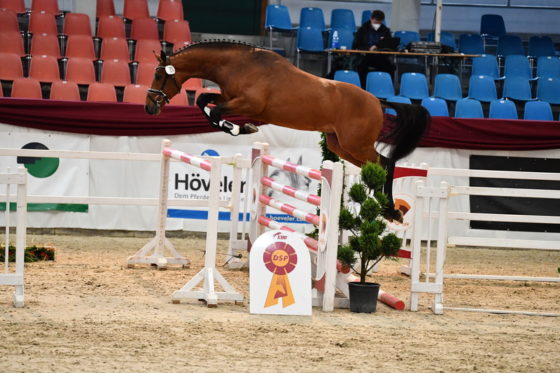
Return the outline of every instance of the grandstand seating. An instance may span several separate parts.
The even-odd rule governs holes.
[[[72,58],[69,58],[66,65],[66,72],[65,79],[79,84],[87,84],[94,83],[96,80],[94,66],[92,60],[85,58],[76,57]]]
[[[145,39],[141,39],[137,41],[135,51],[135,56],[134,60],[141,63],[146,62],[155,62],[154,51],[159,54],[162,48],[161,43],[157,40]]]
[[[158,6],[157,14],[157,18],[166,21],[166,22],[176,20],[184,20],[184,15],[183,6],[181,0],[160,0]]]
[[[537,89],[537,98],[542,101],[545,101],[551,104],[560,104],[560,79],[556,78],[544,78],[538,80]]]
[[[112,15],[104,16],[99,18],[97,28],[96,36],[100,38],[115,37],[119,38],[126,39],[125,30],[125,26],[123,21],[120,17]]]
[[[32,12],[29,18],[29,22],[28,31],[33,34],[38,33],[44,33],[56,35],[58,34],[56,20],[53,14],[42,11],[38,12]]]
[[[365,10],[362,12],[361,23],[362,25],[367,22],[370,21],[372,12],[371,10]]]
[[[478,34],[461,34],[459,38],[459,52],[466,54],[484,54],[484,43],[481,36]]]
[[[195,78],[191,78],[189,79],[188,79],[183,83],[182,88],[186,90],[187,91],[195,91],[195,92],[199,89],[203,88],[203,83],[202,79]]]
[[[353,11],[350,9],[332,9],[331,14],[330,29],[345,29],[354,32],[356,28],[355,20]]]
[[[15,78],[12,85],[11,97],[16,98],[21,98],[42,99],[42,93],[40,83],[36,80],[32,78]]]
[[[462,92],[461,83],[459,77],[455,75],[451,74],[438,74],[435,78],[434,87],[434,91],[433,96],[436,97],[451,101],[456,101],[462,99]]]
[[[124,4],[123,17],[129,20],[134,20],[144,18],[149,18],[149,12],[147,0],[124,0]]]
[[[156,60],[151,61],[139,63],[138,68],[136,74],[136,84],[146,85],[150,86],[154,78],[154,69],[158,64]]]
[[[324,51],[324,45],[322,33],[321,29],[308,26],[300,26],[297,33],[297,60],[296,64],[299,66],[300,53],[307,52],[315,53]]]
[[[505,59],[504,72],[504,76],[506,79],[512,77],[521,77],[526,79],[533,80],[532,71],[529,60],[526,56],[522,55],[508,55]]]
[[[334,76],[334,80],[347,83],[356,85],[357,87],[361,87],[360,80],[360,78],[357,72],[350,70],[339,70],[335,72]]]
[[[513,76],[505,79],[503,97],[522,101],[527,101],[532,100],[532,93],[530,84],[529,80],[525,77],[517,76]]]
[[[497,92],[495,83],[492,77],[484,75],[474,75],[470,77],[469,85],[469,89],[468,98],[475,99],[479,101],[486,102],[497,100]]]
[[[271,31],[291,31],[297,29],[297,27],[293,27],[290,15],[289,10],[286,6],[282,5],[275,5],[268,5],[266,9],[265,20],[265,29]]]
[[[104,38],[101,45],[100,56],[101,60],[111,59],[116,59],[126,61],[130,61],[130,56],[127,42],[125,39],[112,37],[110,38]]]
[[[347,49],[351,49],[353,43],[354,35],[354,31],[347,29],[342,28],[340,29],[331,29],[329,32],[329,36],[328,43],[329,49],[332,45],[332,39],[335,31],[337,32],[339,40],[339,48],[344,47]]]
[[[157,24],[155,20],[151,18],[138,18],[132,21],[132,25],[130,38],[136,40],[144,39],[155,40],[159,41],[159,34]]]
[[[80,94],[78,86],[76,83],[65,81],[54,81],[51,87],[50,94],[50,99],[62,100],[73,101],[80,101]]]
[[[430,97],[422,99],[421,104],[423,106],[427,109],[431,116],[449,116],[449,112],[447,102],[440,98]]]
[[[192,40],[189,22],[185,20],[173,20],[171,21],[166,21],[164,27],[163,39],[168,42],[173,44],[173,49],[175,50],[179,49],[184,46],[190,44]]]
[[[400,38],[400,42],[399,47],[400,49],[404,49],[410,42],[420,41],[420,35],[418,32],[414,31],[398,31],[394,32],[394,37],[396,37]]]
[[[490,103],[489,118],[496,119],[518,119],[518,115],[517,112],[516,107],[513,101],[507,100],[495,100]]]
[[[481,16],[481,21],[480,34],[484,36],[495,37],[499,37],[506,34],[506,30],[504,21],[502,15],[490,14],[486,14]]]
[[[39,33],[41,34],[34,34],[31,41],[30,55],[46,55],[51,56],[57,58],[61,58],[61,53],[58,36],[51,34]]]
[[[87,14],[75,13],[67,13],[64,18],[64,25],[63,30],[65,35],[84,35],[92,37],[92,33],[89,16]]]
[[[17,15],[13,10],[9,9],[0,8],[0,33],[7,32],[19,32],[19,25]]]
[[[420,73],[405,73],[401,75],[400,96],[407,97],[411,99],[420,100],[429,96],[428,84],[425,75]]]
[[[185,90],[181,89],[179,93],[174,96],[170,101],[168,105],[173,106],[187,106],[188,104],[188,98]]]
[[[126,60],[105,60],[103,63],[100,82],[105,83],[109,83],[116,86],[125,86],[131,84],[130,71],[129,66]]]
[[[542,101],[529,101],[525,103],[524,110],[524,120],[546,120],[553,121],[553,116],[551,107],[549,103]]]
[[[379,72],[375,71],[367,73],[366,84],[366,90],[371,93],[376,97],[385,99],[389,97],[395,96],[395,92],[392,80],[390,74],[383,72]]]
[[[503,79],[500,75],[498,62],[496,56],[484,54],[479,57],[473,58],[472,63],[472,75],[477,76],[482,75],[489,76],[496,80]]]
[[[324,15],[322,9],[318,8],[306,7],[301,9],[300,14],[300,22],[299,27],[301,31],[302,28],[306,28],[310,27],[322,31],[326,30]]]
[[[6,80],[11,81],[18,78],[23,77],[23,69],[21,60],[19,56],[15,54],[11,53],[0,53],[0,80]]]
[[[31,11],[34,12],[42,11],[55,15],[61,14],[58,5],[58,0],[32,0]]]
[[[548,36],[538,35],[540,36],[531,36],[529,39],[529,44],[528,55],[532,57],[553,56],[555,55],[555,50],[554,45],[551,38]]]
[[[114,16],[115,14],[115,9],[113,0],[96,0],[96,17],[99,19],[106,16]]]
[[[555,78],[560,78],[560,58],[553,56],[542,56],[537,59],[537,77],[541,79],[550,77]]]
[[[403,103],[410,104],[411,102],[410,98],[399,96],[388,97],[387,100],[388,102]],[[388,108],[384,110],[387,114],[396,115],[396,111],[393,109]]]
[[[456,102],[455,113],[455,118],[484,118],[482,106],[480,102],[474,99],[464,98]]]
[[[24,0],[0,0],[0,8],[7,9],[9,9],[17,13],[25,13],[26,11],[25,4]]]
[[[67,44],[65,54],[66,57],[71,58],[86,58],[92,61],[97,58],[95,53],[93,40],[91,37],[84,35],[70,35],[67,40]]]
[[[116,92],[114,86],[110,84],[106,83],[97,83],[97,82],[89,85],[87,97],[87,101],[104,102],[117,102]]]
[[[0,53],[12,53],[22,57],[26,54],[25,53],[24,46],[22,37],[20,33],[16,31],[12,31],[8,32],[4,32],[0,33]]]
[[[520,55],[525,55],[525,51],[520,37],[516,35],[506,35],[499,36],[497,48],[497,56]]]
[[[60,74],[58,61],[55,57],[51,56],[43,55],[35,55],[31,57],[30,64],[29,76],[41,82],[52,82],[60,80]]]
[[[128,103],[145,104],[148,86],[136,84],[129,84],[124,89],[123,102]]]
[[[449,32],[441,31],[440,36],[441,43],[452,48],[455,50],[457,49],[457,45],[453,34]],[[435,36],[434,32],[430,32],[427,36],[427,40],[429,41],[433,41],[435,40]]]

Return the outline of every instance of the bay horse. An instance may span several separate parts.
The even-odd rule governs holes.
[[[392,181],[395,162],[413,151],[429,126],[430,116],[426,109],[418,105],[384,102],[355,85],[321,78],[298,69],[286,59],[273,51],[240,42],[220,41],[204,41],[187,46],[168,56],[163,52],[156,56],[159,64],[155,69],[154,79],[146,97],[145,110],[148,114],[159,114],[163,106],[180,91],[182,85],[187,79],[198,78],[212,81],[219,85],[222,94],[201,95],[196,102],[211,125],[233,135],[248,134],[258,131],[255,125],[249,123],[239,126],[221,118],[226,114],[243,116],[253,120],[299,130],[325,132],[328,149],[359,167],[368,161],[381,163],[388,171],[385,189],[390,201],[383,215],[390,220],[402,220],[402,214],[394,208],[392,196]],[[384,108],[393,108],[397,114],[389,131],[382,132],[384,121]],[[387,157],[379,157],[374,145],[379,139],[393,144]]]

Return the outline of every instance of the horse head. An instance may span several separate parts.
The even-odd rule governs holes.
[[[155,69],[154,79],[151,85],[147,92],[145,107],[145,111],[149,114],[156,115],[160,113],[163,106],[171,100],[176,94],[180,92],[181,86],[175,77],[176,69],[170,62],[164,51],[162,50],[159,56],[154,52],[159,64]]]

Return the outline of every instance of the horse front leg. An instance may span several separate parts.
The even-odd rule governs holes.
[[[210,94],[201,94],[197,100],[197,105],[203,112],[212,126],[232,135],[235,136],[242,134],[249,134],[259,131],[253,124],[247,123],[243,127],[222,118],[222,116],[230,111],[228,105],[232,101],[226,102],[221,95],[209,93]],[[212,103],[217,104],[211,108],[208,105]]]

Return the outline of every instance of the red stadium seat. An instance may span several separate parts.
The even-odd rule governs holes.
[[[25,4],[24,0],[0,0],[0,8],[9,9],[17,13],[25,13],[26,11]]]
[[[130,20],[133,20],[141,18],[146,18],[150,17],[147,0],[124,0],[124,4],[123,17]]]
[[[53,14],[42,11],[40,12],[35,12],[31,13],[29,21],[29,32],[34,33],[44,33],[56,35],[58,34],[56,22],[55,18]]]
[[[109,60],[116,59],[126,61],[130,61],[130,57],[128,48],[128,44],[126,40],[121,38],[104,38],[102,42],[100,55],[100,59],[104,60],[111,59]]]
[[[40,33],[42,34],[34,34],[32,38],[30,54],[33,55],[46,55],[51,56],[57,58],[61,58],[60,48],[58,38],[56,35],[50,34]]]
[[[100,81],[104,83],[108,83],[112,84],[116,86],[125,86],[131,84],[129,64],[125,61],[119,60],[104,60],[103,65]]]
[[[64,34],[69,35],[84,35],[92,37],[92,34],[89,15],[86,14],[76,13],[67,13],[64,18]]]
[[[161,49],[161,43],[156,40],[145,39],[141,39],[136,42],[135,61],[141,62],[148,62],[152,63],[158,61],[154,55],[154,50],[159,56]]]
[[[23,71],[21,59],[17,54],[9,53],[0,53],[0,80],[13,80],[17,78],[23,77]]]
[[[0,53],[11,53],[15,54],[19,56],[24,56],[25,54],[22,35],[16,31],[12,31],[10,32],[4,32],[0,33]]]
[[[96,17],[99,18],[106,16],[114,16],[115,14],[115,9],[113,0],[97,0],[96,7]]]
[[[155,71],[155,67],[158,66],[158,62],[157,62],[154,57],[154,61],[146,62],[139,63],[136,76],[136,84],[151,86],[154,78]]]
[[[151,18],[139,18],[132,21],[131,33],[130,38],[136,40],[144,39],[157,40],[159,41],[159,34],[157,24],[155,20]]]
[[[108,16],[104,16],[99,18],[97,27],[97,31],[96,36],[100,38],[115,37],[119,38],[126,39],[125,30],[125,26],[123,20],[119,17],[112,15]]]
[[[66,70],[66,80],[74,82],[78,84],[90,84],[95,82],[95,71],[93,63],[90,59],[76,57],[68,59]]]
[[[163,38],[165,41],[173,44],[173,49],[175,50],[179,49],[184,46],[190,44],[192,41],[190,27],[188,22],[184,20],[174,20],[170,21],[166,21],[164,27],[164,36]]]
[[[91,60],[95,60],[96,58],[93,41],[91,37],[84,35],[70,35],[67,40],[67,44],[65,56],[69,58],[78,57],[83,58],[87,58]]]
[[[23,98],[42,99],[42,93],[40,83],[36,80],[32,78],[18,78],[14,79],[12,87],[11,97],[16,98]]]
[[[75,101],[80,101],[80,94],[79,89],[77,84],[73,82],[63,81],[54,81],[51,87],[50,95],[50,99],[58,100]]]
[[[182,89],[182,90],[171,99],[168,105],[173,106],[188,106],[188,98],[185,90]]]
[[[148,86],[144,85],[134,84],[136,85],[127,85],[124,90],[123,102],[128,103],[145,104],[147,94]]]
[[[194,78],[190,78],[192,79],[188,79],[183,83],[182,88],[188,91],[196,91],[203,88],[203,83],[202,79]]]
[[[87,101],[100,101],[117,102],[115,87],[111,84],[105,83],[93,83],[88,87]]]
[[[13,10],[9,9],[0,8],[0,33],[7,32],[19,32],[19,25],[17,15]]]
[[[160,0],[159,3],[157,13],[157,18],[162,19],[166,21],[179,20],[184,20],[183,6],[181,0]]]
[[[31,57],[29,76],[41,82],[52,82],[60,80],[60,75],[58,61],[55,57],[43,55],[36,55]]]
[[[31,8],[32,12],[38,12],[42,11],[55,15],[61,14],[60,13],[58,5],[58,0],[32,0],[32,4]]]

